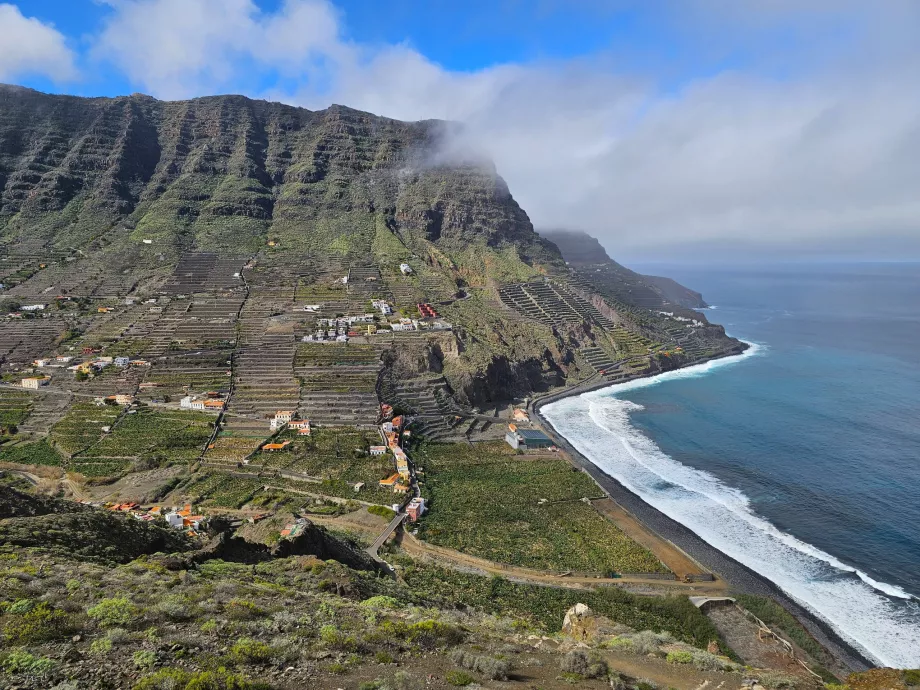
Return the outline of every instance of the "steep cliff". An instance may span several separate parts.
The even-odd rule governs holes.
[[[440,151],[447,131],[442,121],[401,122],[335,105],[319,112],[234,95],[165,103],[143,95],[92,99],[44,94],[20,87],[0,85],[0,240],[8,246],[101,250],[138,262],[162,262],[194,248],[249,255],[271,241],[282,247],[310,254],[375,256],[391,251],[413,253],[450,268],[474,283],[496,278],[524,277],[561,262],[558,253],[535,233],[530,222],[490,163],[446,160]],[[500,252],[502,262],[482,262],[483,253]]]

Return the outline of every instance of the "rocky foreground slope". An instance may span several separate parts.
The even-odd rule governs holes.
[[[470,586],[469,577],[398,557],[399,582],[361,563],[353,544],[312,525],[304,534],[271,549],[225,532],[222,538],[202,536],[200,543],[154,543],[142,534],[166,529],[152,524],[126,531],[116,525],[136,520],[85,506],[76,510],[56,499],[41,499],[49,513],[34,515],[32,497],[0,485],[4,506],[21,505],[20,516],[0,518],[0,636],[0,687],[27,689],[241,690],[311,688],[403,689],[472,686],[500,687],[673,688],[721,687],[734,688],[821,687],[809,675],[790,670],[744,668],[736,661],[708,619],[684,599],[670,601],[615,592],[556,591],[493,580],[488,591],[460,602],[461,591]],[[10,536],[17,530],[54,532],[48,518],[93,513],[101,519],[66,523],[73,543],[118,542],[122,556],[110,563],[78,550],[68,553],[49,543],[25,545]],[[578,602],[587,596],[596,610]]]

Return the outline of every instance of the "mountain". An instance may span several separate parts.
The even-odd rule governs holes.
[[[555,244],[561,252],[566,262],[572,266],[582,268],[596,264],[606,266],[621,284],[620,294],[624,295],[627,301],[634,301],[639,306],[651,306],[649,291],[656,293],[662,300],[690,309],[700,309],[708,307],[701,294],[683,286],[672,279],[665,277],[642,275],[629,270],[611,259],[597,239],[582,231],[560,230],[543,230],[541,235]]]
[[[11,376],[37,358],[83,350],[139,357],[153,366],[149,373],[128,372],[113,386],[52,376],[51,387],[79,395],[91,390],[138,395],[153,402],[202,393],[206,381],[220,390],[228,362],[236,389],[227,406],[231,420],[252,428],[273,409],[296,407],[318,423],[374,423],[380,402],[394,403],[452,436],[484,409],[497,409],[506,401],[562,387],[601,372],[612,381],[731,353],[745,347],[696,312],[675,310],[702,302],[681,287],[641,276],[610,260],[592,237],[569,234],[538,235],[491,162],[456,153],[451,124],[439,121],[402,122],[336,105],[318,112],[239,96],[219,96],[167,103],[141,94],[114,98],[85,98],[44,94],[20,87],[0,86],[0,311],[13,315],[0,323],[0,374]],[[368,348],[363,355],[303,343],[330,335],[320,320],[378,313],[371,300],[386,300],[395,314],[371,317],[376,329],[338,326],[333,335]],[[45,434],[59,417],[30,413],[25,427]],[[338,387],[342,364],[355,369]],[[421,326],[394,321],[423,315]],[[16,315],[21,306],[49,308]],[[601,271],[584,270],[597,258]]]
[[[560,256],[533,231],[532,225],[490,163],[445,160],[441,146],[449,131],[442,121],[403,123],[336,105],[318,112],[233,95],[166,103],[140,94],[110,99],[49,95],[16,86],[0,86],[0,239],[10,250],[18,246],[101,251],[126,265],[175,258],[191,248],[249,255],[271,242],[306,253],[368,257],[388,252],[420,255],[430,262],[450,265],[458,276],[473,282],[535,273],[535,266],[557,264]],[[506,266],[475,265],[481,252],[502,251]]]

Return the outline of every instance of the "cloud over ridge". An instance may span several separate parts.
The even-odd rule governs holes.
[[[914,83],[920,70],[920,4],[904,0],[867,4],[853,0],[786,0],[741,6],[729,0],[662,0],[661,26],[686,53],[713,56],[703,68],[667,78],[651,68],[637,67],[614,41],[608,51],[572,58],[497,64],[469,71],[448,70],[408,43],[362,44],[348,37],[346,15],[328,0],[284,0],[270,12],[250,0],[105,0],[110,10],[90,49],[91,59],[117,67],[138,88],[168,99],[235,91],[318,109],[335,102],[404,120],[439,118],[463,121],[464,139],[454,145],[486,150],[537,227],[580,227],[600,237],[614,251],[653,253],[661,248],[730,242],[767,247],[894,243],[920,253],[920,95]],[[720,55],[743,56],[722,65]]]

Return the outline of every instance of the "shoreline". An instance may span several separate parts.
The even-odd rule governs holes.
[[[619,481],[604,472],[569,443],[546,419],[540,411],[543,406],[566,398],[644,378],[649,378],[668,372],[658,372],[649,376],[639,376],[615,383],[601,382],[552,393],[533,401],[531,407],[544,430],[566,454],[574,465],[588,474],[605,492],[615,502],[642,526],[673,545],[725,581],[730,588],[743,593],[771,597],[794,616],[823,647],[842,665],[853,671],[860,671],[877,666],[833,630],[829,624],[784,593],[776,584],[711,545],[687,527],[666,515],[623,486]],[[746,348],[738,352],[732,352],[698,361],[670,371],[674,371],[745,353]]]

